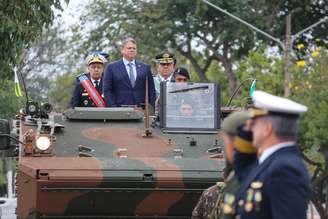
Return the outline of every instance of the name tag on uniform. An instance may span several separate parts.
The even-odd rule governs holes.
[[[87,93],[82,93],[82,96],[89,96],[89,94]]]

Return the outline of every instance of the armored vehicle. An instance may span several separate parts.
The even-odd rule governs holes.
[[[51,107],[47,103],[40,106],[36,103],[30,102],[18,115],[11,128],[7,121],[1,119],[0,126],[1,133],[0,137],[1,149],[6,150],[17,141],[18,166],[16,182],[17,196],[17,208],[16,213],[18,218],[180,218],[189,218],[203,190],[223,180],[224,161],[220,159],[213,159],[210,152],[217,153],[221,151],[222,142],[218,134],[221,113],[219,104],[220,90],[218,85],[209,83],[201,83],[179,84],[171,83],[161,86],[161,95],[156,116],[151,116],[147,103],[144,109],[132,106],[116,108],[78,108],[70,109],[61,114],[51,112]],[[16,134],[18,139],[11,139]]]

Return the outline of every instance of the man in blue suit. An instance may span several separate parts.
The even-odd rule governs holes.
[[[297,122],[299,114],[303,113],[307,111],[307,107],[290,100],[271,95],[261,91],[255,91],[253,95],[253,101],[256,108],[251,111],[250,129],[253,133],[253,144],[258,150],[258,163],[251,170],[248,175],[242,183],[235,202],[236,218],[283,219],[306,219],[306,214],[309,197],[309,178],[307,170],[303,162],[296,144]]]
[[[108,65],[105,71],[103,85],[103,90],[106,102],[109,107],[114,106],[118,107],[126,105],[132,105],[143,106],[145,102],[146,81],[148,81],[148,100],[150,104],[154,107],[155,103],[155,92],[154,83],[151,71],[150,66],[146,64],[139,61],[135,60],[137,53],[137,45],[135,40],[131,38],[127,38],[123,43],[121,51],[123,57],[122,59],[109,64]]]
[[[106,105],[102,93],[102,74],[103,72],[107,54],[99,52],[93,52],[88,55],[86,59],[86,63],[88,67],[88,73],[85,73],[78,76],[75,81],[73,92],[70,104],[71,108],[78,107],[105,107]]]

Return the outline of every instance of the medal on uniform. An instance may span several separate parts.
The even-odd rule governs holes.
[[[260,209],[260,204],[262,200],[262,195],[261,191],[257,190],[255,193],[254,197],[255,205],[255,211],[259,211]]]
[[[245,207],[244,207],[246,212],[251,212],[253,210],[253,206],[252,199],[253,201],[254,190],[251,188],[250,187],[247,191],[247,195],[246,200]]]
[[[263,183],[259,181],[255,181],[251,183],[251,188],[255,189],[259,189],[262,188],[263,184]]]
[[[227,193],[224,198],[223,213],[226,214],[230,214],[234,213],[234,209],[233,209],[232,205],[235,199],[235,196],[231,194]]]
[[[232,208],[230,205],[226,204],[224,204],[223,209],[223,213],[226,214],[231,214],[233,209]]]
[[[255,202],[261,202],[262,200],[262,193],[260,191],[256,191],[254,197]]]
[[[247,212],[251,212],[253,209],[253,203],[249,201],[245,204],[245,211]]]
[[[250,188],[250,189],[247,190],[247,195],[246,199],[247,201],[251,201],[253,198],[254,190]]]

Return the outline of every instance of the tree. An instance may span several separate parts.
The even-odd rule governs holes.
[[[1,80],[0,83],[0,88],[1,86],[0,93],[0,118],[11,118],[17,113],[17,109],[21,108],[22,107],[24,102],[24,98],[15,96],[14,87],[14,83],[13,81],[5,80]]]
[[[31,44],[40,34],[43,28],[51,24],[54,17],[53,8],[61,9],[61,0],[29,1],[12,0],[10,1],[0,1],[0,42],[1,40],[0,49],[0,70],[3,79],[13,79],[13,67],[20,63],[21,54],[24,48],[28,48]],[[67,4],[68,0],[66,0]]]
[[[14,76],[13,70],[16,65],[21,73],[21,66],[24,66],[24,62],[26,57],[26,52],[40,35],[43,29],[48,27],[52,23],[54,16],[54,9],[61,9],[60,0],[32,1],[23,1],[15,0],[11,1],[0,1],[0,38],[1,42],[0,47],[0,69],[2,81],[1,80],[0,103],[0,118],[9,118],[16,114],[18,108],[23,106],[24,99],[15,97],[14,94],[14,87],[13,82],[7,80],[13,80]],[[69,0],[65,0],[67,4]],[[35,62],[32,66],[36,66]]]
[[[327,73],[328,63],[328,53],[322,53],[313,68],[308,71],[300,71],[304,73],[295,78],[293,85],[293,96],[298,99],[303,101],[307,105],[309,109],[302,120],[300,132],[300,145],[305,153],[304,156],[305,161],[312,167],[313,173],[311,179],[311,200],[320,214],[321,218],[328,218],[328,193],[327,195],[328,187],[328,138],[327,134],[328,130],[328,104],[327,100],[328,92],[328,86],[326,82],[328,79]]]
[[[328,191],[328,137],[326,133],[328,132],[328,105],[327,100],[328,90],[328,86],[326,82],[328,78],[326,71],[328,67],[328,53],[322,52],[317,59],[313,61],[312,65],[307,68],[302,68],[298,67],[295,60],[291,69],[292,77],[291,89],[292,93],[291,98],[307,106],[309,110],[301,119],[299,133],[299,138],[298,143],[301,149],[303,158],[308,165],[311,175],[311,194],[310,198],[322,218],[327,218],[328,196],[326,191]],[[281,73],[283,70],[283,63],[280,56],[270,56],[264,48],[250,53],[248,57],[240,61],[239,67],[236,72],[241,82],[250,77],[258,79],[257,88],[283,97],[283,78]],[[248,89],[243,89],[241,97],[233,102],[233,104],[243,105],[248,95]]]
[[[70,100],[72,92],[72,86],[75,79],[74,75],[70,74],[61,74],[63,75],[58,75],[53,82],[49,92],[49,98],[51,103],[54,104],[55,108],[56,111],[60,112],[68,108],[70,103]]]
[[[131,0],[127,1],[112,1],[94,0],[88,7],[86,14],[81,18],[83,26],[95,26],[85,36],[82,44],[83,48],[105,48],[112,49],[114,53],[118,51],[118,44],[123,36],[130,35],[136,38],[141,46],[141,54],[144,54],[144,59],[149,62],[154,55],[156,51],[169,47],[177,51],[190,62],[201,81],[207,81],[206,73],[213,62],[217,62],[224,71],[227,79],[229,92],[231,94],[239,82],[233,67],[241,57],[247,56],[249,50],[256,48],[262,42],[268,42],[268,40],[253,32],[248,28],[200,1],[191,2],[187,0],[173,1],[174,0],[142,1]],[[323,17],[327,14],[328,10],[322,1],[307,0],[302,2],[296,1],[286,1],[278,0],[274,1],[262,0],[249,2],[235,0],[229,1],[218,0],[213,3],[273,34],[283,39],[285,16],[293,11],[294,16],[301,16],[305,19],[293,19],[293,24],[295,31],[300,30],[307,26],[310,22]],[[318,31],[312,31],[313,36],[317,35]],[[320,31],[326,31],[323,26]],[[203,57],[198,59],[195,57]]]
[[[55,82],[58,75],[76,72],[79,68],[83,59],[81,58],[77,60],[75,58],[72,54],[73,47],[68,40],[70,38],[64,33],[68,30],[63,29],[62,23],[58,22],[47,29],[44,29],[37,41],[33,43],[29,49],[24,50],[22,57],[22,61],[18,69],[22,74],[25,79],[30,100],[42,102],[50,102],[49,91]]]

